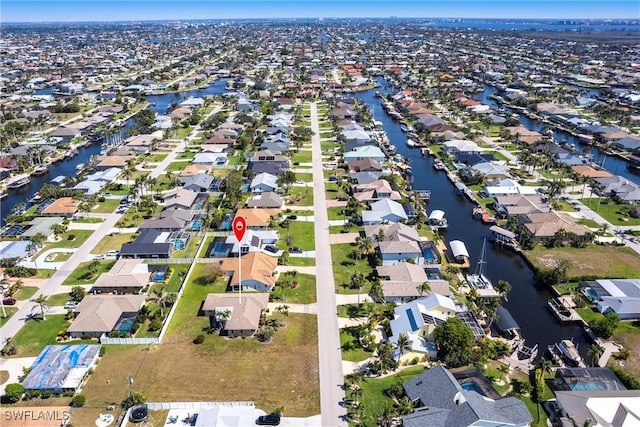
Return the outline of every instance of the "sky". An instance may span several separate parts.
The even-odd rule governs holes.
[[[199,1],[159,0],[0,0],[0,22],[131,21],[150,20],[219,19],[248,18],[287,18],[380,17],[473,18],[604,19],[640,20],[640,0],[432,0],[342,0],[299,0],[293,1],[271,0],[203,0]]]

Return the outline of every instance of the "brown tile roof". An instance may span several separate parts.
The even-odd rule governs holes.
[[[243,256],[241,265],[242,269],[241,276],[243,281],[246,279],[252,279],[271,286],[275,285],[277,279],[274,274],[277,264],[277,259],[260,252],[252,252]],[[220,264],[222,271],[233,271],[231,282],[232,287],[239,282],[240,277],[238,274],[238,258],[224,258]]]
[[[262,311],[268,307],[269,293],[253,293],[249,294],[243,293],[241,298],[237,293],[229,293],[227,294],[208,294],[203,304],[202,309],[206,315],[213,315],[216,309],[227,309],[231,310],[231,316],[227,321],[225,325],[225,330],[254,330],[258,329]]]
[[[237,209],[236,216],[244,217],[248,227],[267,227],[269,224],[271,216],[278,216],[281,210],[273,208],[269,209],[263,209],[259,208],[251,209],[243,209]]]
[[[598,178],[609,177],[613,175],[605,170],[597,170],[587,165],[575,165],[577,166],[572,166],[572,170],[576,173],[583,176],[591,178]]]
[[[136,313],[141,308],[145,301],[145,295],[87,295],[80,303],[75,311],[77,315],[74,321],[67,330],[71,332],[108,332],[112,331],[123,313]]]
[[[44,214],[75,214],[78,210],[77,202],[70,197],[62,197],[54,201],[51,205],[50,205],[41,212]]]

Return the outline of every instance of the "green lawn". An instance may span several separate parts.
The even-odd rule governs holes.
[[[13,297],[17,300],[24,301],[29,299],[37,292],[39,288],[34,286],[23,286]]]
[[[400,384],[413,378],[421,373],[426,369],[422,366],[414,366],[407,368],[396,374],[381,378],[367,378],[361,383],[362,399],[364,410],[364,419],[370,422],[365,426],[377,426],[377,415],[386,404],[391,408],[395,402],[385,394],[385,390],[395,384]],[[348,400],[351,397],[347,396]]]
[[[176,250],[171,253],[172,258],[192,258],[196,255],[199,243],[201,242],[202,236],[191,236],[188,243],[186,248],[183,250]]]
[[[7,316],[6,317],[2,317],[2,313],[0,310],[0,327],[4,326],[4,325],[18,310],[18,308],[14,307],[5,306],[5,312]]]
[[[72,223],[99,223],[104,222],[104,219],[103,218],[83,217],[81,218],[77,218],[72,221]]]
[[[45,346],[51,344],[55,344],[55,339],[57,335],[68,327],[69,323],[65,318],[65,315],[52,315],[46,316],[46,321],[42,321],[39,317],[28,320],[25,324],[14,337],[14,342],[18,349],[18,353],[17,357],[30,357],[38,355]],[[34,314],[39,312],[35,310]]]
[[[57,294],[50,295],[47,301],[50,306],[64,306],[71,298],[69,294],[67,293],[61,293]]]
[[[308,186],[306,187],[290,187],[288,193],[289,205],[306,206],[313,206],[313,186]]]
[[[110,250],[120,250],[123,243],[127,243],[131,241],[135,235],[134,233],[117,233],[119,234],[109,235],[105,236],[92,250],[91,253],[98,254],[104,254]]]
[[[272,294],[273,301],[283,301],[283,303],[306,304],[314,303],[316,300],[316,276],[312,275],[298,273],[295,277],[285,274],[281,274]],[[281,285],[284,281],[293,282],[294,280],[298,282],[298,286],[294,289],[284,289]]]
[[[191,160],[195,157],[196,153],[191,151],[186,151],[178,154],[177,159],[181,160],[185,159],[187,160]]]
[[[292,266],[315,266],[315,258],[295,257],[289,257],[287,264],[287,265]]]
[[[345,197],[346,195],[343,191],[339,190],[337,184],[333,182],[328,182],[330,183],[325,183],[326,199],[329,200],[335,200],[341,197]]]
[[[350,257],[356,245],[347,244],[335,244],[331,246],[335,284],[338,293],[342,293],[353,294],[358,293],[358,289],[351,289],[349,286],[351,276],[355,271],[364,274],[365,278],[374,276],[374,270],[369,264],[367,259],[356,260]],[[362,288],[362,293],[368,293],[372,284],[368,281]]]
[[[115,225],[118,228],[130,228],[139,226],[146,218],[152,218],[153,212],[149,211],[141,211],[132,206],[122,217],[121,217]]]
[[[300,150],[299,152],[295,152],[295,151],[292,152],[291,161],[293,163],[311,163],[312,161],[312,154],[311,150]]]
[[[191,162],[187,161],[176,161],[169,163],[166,169],[166,171],[175,172],[182,172],[185,168],[191,164]]]
[[[358,341],[358,337],[357,328],[353,327],[348,327],[340,330],[340,340],[342,352],[342,359],[353,362],[358,362],[363,361],[371,357],[373,353],[362,348]]]
[[[38,268],[37,272],[36,272],[35,276],[32,276],[32,278],[39,279],[47,279],[51,277],[52,277],[55,272],[55,270],[51,269]]]
[[[185,139],[189,133],[194,129],[192,128],[194,127],[190,126],[186,128],[179,128],[177,131],[177,138],[180,139]]]
[[[627,247],[615,247],[596,245],[591,245],[585,248],[558,248],[548,249],[538,244],[532,251],[522,251],[537,268],[555,264],[560,258],[569,261],[568,277],[591,276],[603,278],[615,278],[636,277],[640,276],[640,254]]]
[[[308,183],[313,182],[313,174],[311,173],[296,173],[295,175],[297,180],[301,180]]]
[[[640,225],[640,218],[633,218],[626,214],[625,210],[633,209],[634,205],[618,204],[607,198],[601,198],[600,203],[598,207],[598,198],[594,198],[590,199],[588,198],[582,199],[582,203],[589,207],[599,215],[612,224],[616,226],[622,226],[620,227],[629,226]]]
[[[148,161],[151,162],[157,163],[162,161],[163,160],[167,157],[167,154],[165,153],[153,153],[149,158],[148,156]]]
[[[112,213],[120,204],[120,200],[118,199],[105,199],[105,201],[101,202],[99,202],[97,206],[95,206],[92,210],[93,213]]]
[[[558,211],[575,212],[578,210],[572,205],[566,201],[562,200],[555,200],[553,203],[553,208]]]
[[[56,248],[77,248],[81,246],[88,238],[93,232],[93,230],[69,230],[60,236],[60,240],[53,242],[49,242],[45,243],[43,250],[46,250]],[[74,236],[72,240],[69,239],[70,236]]]
[[[328,219],[331,220],[343,220],[349,218],[343,214],[344,207],[331,207],[331,208],[327,208],[328,215]]]
[[[86,262],[82,263],[64,280],[63,285],[72,286],[86,284],[91,284],[95,282],[99,275],[105,272],[109,271],[116,261],[114,260],[104,260],[98,261],[98,265],[99,265],[97,273],[90,277],[84,277],[88,272],[87,268],[90,263]]]
[[[171,178],[167,177],[166,174],[163,174],[157,178],[157,182],[155,186],[154,184],[153,190],[156,191],[163,191],[171,189],[170,185],[174,180],[176,176],[172,174]]]
[[[577,221],[578,223],[583,225],[589,228],[596,229],[598,229],[600,226],[595,220],[587,218],[584,218]]]
[[[289,234],[292,238],[291,247],[299,247],[306,251],[314,249],[315,245],[314,228],[314,222],[289,221],[289,229],[286,228],[279,225],[277,229],[280,234],[280,238],[277,243],[277,247],[283,250],[287,248],[286,243],[286,238]]]
[[[170,270],[169,274],[168,279],[169,280],[165,279],[166,285],[165,290],[168,292],[176,292],[180,289],[181,281],[182,277],[186,276],[186,274],[190,266],[189,264],[170,264]],[[194,270],[199,266],[203,264],[197,264]],[[180,274],[182,271],[183,275]]]

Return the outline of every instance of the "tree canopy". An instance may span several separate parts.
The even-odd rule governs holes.
[[[448,367],[452,368],[467,365],[473,362],[474,355],[473,351],[474,335],[471,329],[456,317],[450,317],[441,325],[434,330],[435,341],[438,347],[438,357],[445,362]]]

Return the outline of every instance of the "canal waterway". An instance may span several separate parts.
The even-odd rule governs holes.
[[[5,225],[6,217],[11,214],[14,206],[19,203],[24,203],[31,199],[35,193],[41,189],[44,184],[48,183],[57,176],[76,176],[76,165],[89,163],[91,156],[99,154],[102,145],[96,143],[88,147],[80,147],[76,156],[51,164],[47,173],[39,176],[32,176],[29,184],[21,188],[8,190],[8,196],[0,201],[0,226]],[[224,93],[227,80],[219,80],[205,87],[183,92],[159,95],[147,96],[147,101],[151,103],[151,108],[158,114],[166,114],[171,104],[180,102],[190,97],[203,97],[207,95],[220,95]],[[33,94],[42,95],[53,94],[53,87],[34,90]],[[122,129],[123,135],[133,124],[133,120],[129,119]]]
[[[548,128],[553,129],[553,139],[557,142],[566,141],[569,145],[574,144],[575,149],[579,154],[591,155],[592,161],[614,174],[619,175],[635,183],[640,184],[640,175],[635,174],[627,167],[627,163],[621,158],[614,156],[609,156],[598,150],[595,147],[584,144],[572,134],[562,130],[555,129],[554,124],[545,124],[538,120],[530,118],[522,114],[518,114],[518,118],[522,125],[528,129],[543,133]],[[505,104],[499,104],[490,96],[496,93],[498,89],[488,85],[484,85],[484,91],[474,94],[473,98],[480,101],[484,104],[493,107],[504,107],[513,112],[520,113],[511,109]],[[588,89],[584,92],[594,95],[594,89]]]
[[[443,241],[461,240],[465,243],[470,254],[472,270],[479,259],[484,239],[490,236],[488,227],[473,219],[471,213],[474,205],[465,198],[457,196],[453,186],[444,173],[433,168],[433,159],[429,156],[423,157],[419,149],[411,149],[406,144],[406,135],[401,129],[399,123],[390,118],[382,108],[380,99],[374,95],[376,91],[390,93],[389,89],[380,88],[356,94],[357,98],[368,105],[373,112],[375,119],[381,121],[391,143],[396,146],[398,153],[408,158],[413,172],[414,188],[420,190],[426,189],[431,190],[431,199],[427,206],[427,212],[437,209],[444,210],[449,226]],[[547,300],[553,296],[547,289],[535,285],[532,271],[520,256],[506,249],[500,249],[492,245],[486,245],[486,276],[495,284],[500,280],[508,281],[512,285],[512,289],[503,305],[510,311],[519,325],[528,346],[538,344],[541,356],[547,346],[566,338],[573,338],[582,350],[587,348],[581,328],[573,325],[561,326],[547,308]],[[384,86],[386,82],[380,78],[379,82]]]

